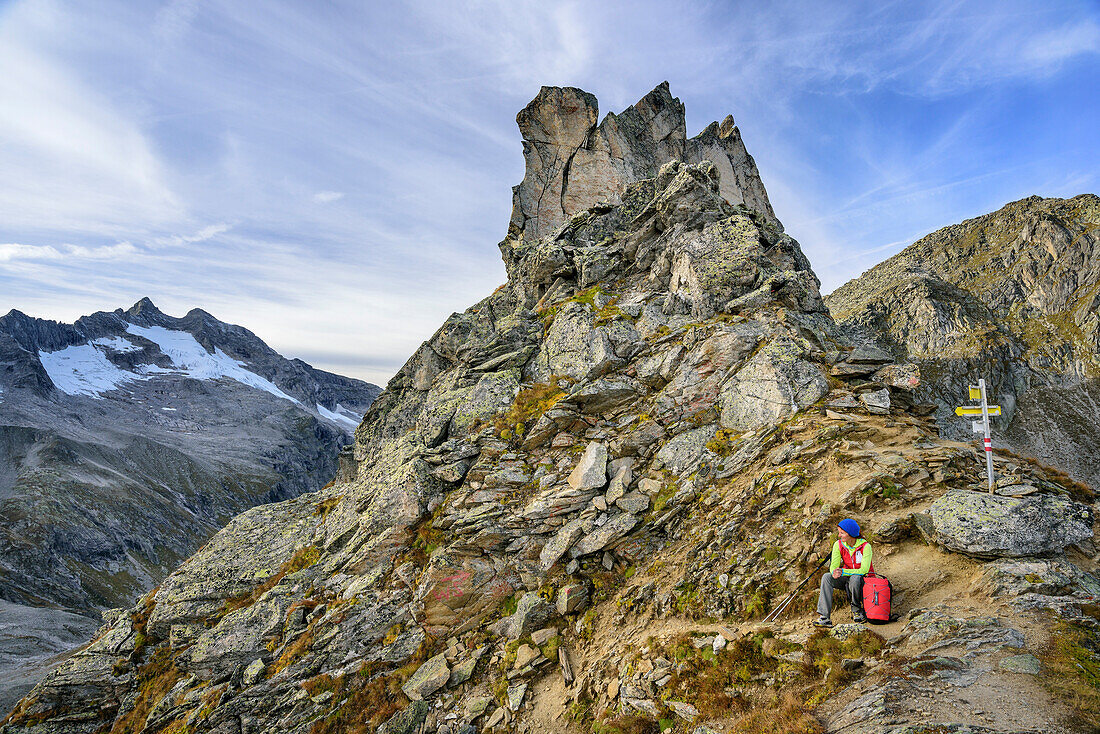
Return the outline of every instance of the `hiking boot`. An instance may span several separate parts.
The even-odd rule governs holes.
[[[830,619],[826,618],[818,618],[814,623],[814,627],[827,628],[831,628],[834,626]]]
[[[853,617],[853,622],[860,624],[867,623],[868,619],[865,615],[861,614],[854,614]]]

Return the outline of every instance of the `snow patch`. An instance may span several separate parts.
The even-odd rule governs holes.
[[[91,342],[92,345],[107,347],[112,350],[119,353],[127,353],[141,351],[142,348],[123,338],[118,336],[104,337],[96,339]]]
[[[356,417],[354,413],[337,404],[334,412],[327,409],[318,402],[316,406],[317,411],[320,416],[335,423],[339,426],[353,433],[361,421],[361,417]]]
[[[55,352],[38,352],[40,362],[55,386],[62,391],[71,395],[85,395],[98,399],[102,398],[104,392],[116,389],[126,382],[147,378],[119,368],[109,361],[101,351],[90,343],[71,346]]]
[[[127,332],[143,337],[157,344],[163,354],[169,357],[175,369],[167,369],[152,365],[143,365],[138,369],[145,374],[161,373],[180,374],[197,379],[208,379],[228,378],[297,404],[297,400],[281,391],[274,383],[244,368],[246,364],[232,358],[216,347],[213,354],[209,353],[190,333],[167,329],[161,326],[143,327],[128,323]]]

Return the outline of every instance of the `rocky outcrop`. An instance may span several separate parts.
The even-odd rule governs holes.
[[[621,114],[610,113],[598,123],[598,102],[593,95],[573,87],[543,87],[537,97],[517,115],[526,163],[525,179],[514,190],[510,236],[536,239],[547,236],[579,213],[603,202],[619,204],[624,186],[656,175],[661,165],[675,159],[692,164],[710,160],[720,179],[719,193],[727,202],[757,211],[774,224],[778,224],[753,159],[746,150],[732,116],[710,124],[696,137],[687,139],[684,105],[671,95],[666,81]]]

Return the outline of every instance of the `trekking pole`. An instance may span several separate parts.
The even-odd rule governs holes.
[[[801,582],[779,605],[762,620],[762,622],[774,621],[786,609],[797,594],[816,574],[819,569],[831,558],[827,555],[815,568],[808,577]]]

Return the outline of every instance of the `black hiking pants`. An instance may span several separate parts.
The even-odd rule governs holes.
[[[817,611],[823,620],[830,618],[833,607],[833,596],[835,590],[846,589],[854,617],[865,617],[863,607],[863,592],[864,576],[859,574],[843,575],[839,578],[833,578],[832,573],[825,573],[822,577]]]

